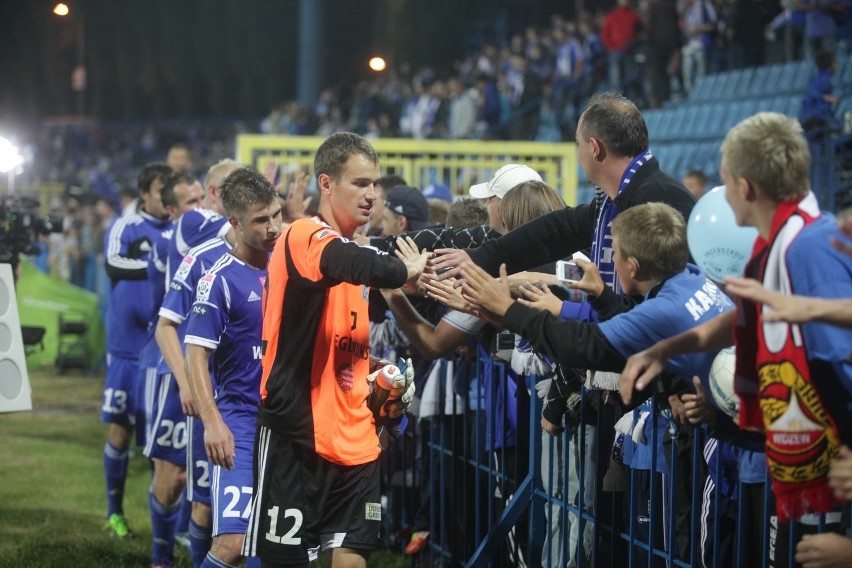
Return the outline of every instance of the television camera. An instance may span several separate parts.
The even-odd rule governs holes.
[[[40,235],[45,235],[62,231],[62,217],[58,215],[41,215],[38,199],[30,197],[13,196],[0,198],[0,263],[12,264],[13,270],[17,267],[21,255],[34,255],[39,253],[38,240]]]

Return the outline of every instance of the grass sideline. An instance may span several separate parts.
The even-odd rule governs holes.
[[[149,465],[139,450],[135,450],[130,462],[125,497],[125,512],[135,537],[125,540],[114,539],[104,531],[105,499],[103,484],[102,453],[106,430],[98,417],[104,379],[73,372],[60,377],[50,368],[29,371],[34,411],[0,415],[0,566],[30,567],[34,568],[79,566],[150,567],[150,522],[147,493],[150,477]],[[388,551],[378,551],[369,558],[368,565],[387,568],[410,566],[410,562]],[[188,568],[193,566],[187,553],[177,545],[175,568]]]

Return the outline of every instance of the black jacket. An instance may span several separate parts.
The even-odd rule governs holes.
[[[478,249],[466,249],[472,260],[487,271],[496,276],[501,263],[506,263],[509,274],[568,257],[577,251],[589,248],[592,243],[597,212],[594,201],[589,204],[570,207],[544,215],[521,226],[498,239],[484,242]],[[629,185],[615,198],[614,203],[619,212],[641,204],[653,202],[664,202],[678,210],[686,221],[695,203],[694,197],[678,180],[661,171],[657,159],[653,158],[637,170]]]

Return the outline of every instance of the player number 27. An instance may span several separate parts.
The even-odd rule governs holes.
[[[277,529],[279,506],[273,506],[267,511],[270,518],[270,526],[265,538],[269,541],[286,545],[297,545],[301,544],[301,537],[293,537],[301,527],[303,520],[303,515],[300,510],[293,508],[286,509],[284,513],[284,519],[293,517],[294,521],[293,527],[287,533],[282,536],[277,535]]]
[[[224,509],[222,515],[224,517],[242,518],[246,519],[249,518],[251,505],[251,498],[253,491],[252,486],[227,486],[224,490],[225,494],[230,496],[230,500]],[[241,494],[248,496],[245,508],[241,513],[237,508],[240,500]]]

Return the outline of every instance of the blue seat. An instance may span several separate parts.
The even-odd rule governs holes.
[[[652,109],[643,113],[644,118],[648,132],[649,137],[652,141],[658,139],[658,132],[660,120],[660,111]]]
[[[795,69],[794,78],[795,94],[803,94],[808,89],[811,79],[817,70],[814,64],[810,61],[798,61]]]
[[[663,109],[658,111],[659,115],[656,134],[652,140],[657,141],[665,141],[669,140],[671,133],[670,128],[673,110],[669,109]]]
[[[710,111],[706,127],[706,134],[708,138],[718,138],[723,137],[726,131],[728,108],[728,104],[723,102],[716,102],[711,104]]]
[[[685,106],[676,108],[672,112],[671,122],[669,125],[669,132],[666,140],[676,140],[684,138],[689,129],[691,108]]]
[[[802,97],[798,95],[791,95],[786,98],[786,106],[783,112],[788,116],[796,118],[798,117],[800,113]]]
[[[710,93],[710,101],[730,100],[730,91],[728,87],[731,81],[731,72],[717,74],[717,79],[713,86],[713,89]]]
[[[756,69],[752,67],[748,67],[732,71],[731,82],[728,86],[729,92],[729,98],[739,98],[748,93],[751,88],[752,79]]]
[[[688,130],[683,133],[687,139],[703,139],[707,137],[708,124],[712,109],[712,103],[705,103],[692,106],[691,119]]]
[[[774,94],[770,89],[768,85],[768,80],[770,75],[771,69],[769,66],[763,66],[755,69],[749,86],[745,92],[747,97],[759,97],[770,96]]]
[[[777,89],[778,93],[787,94],[802,94],[807,88],[809,82],[815,71],[813,64],[808,61],[794,61],[782,65],[782,74]]]
[[[706,75],[698,78],[695,82],[692,89],[689,93],[689,100],[696,103],[713,101],[712,100],[711,94],[718,79],[718,75],[715,74],[711,75]]]
[[[771,93],[775,95],[780,94],[781,90],[779,86],[782,80],[784,64],[775,64],[767,67],[768,71],[766,79],[766,92]]]

